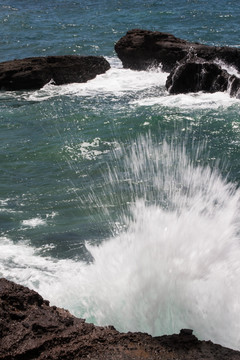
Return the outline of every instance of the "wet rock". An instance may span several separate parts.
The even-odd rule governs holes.
[[[226,91],[228,87],[229,75],[226,70],[221,69],[219,65],[209,62],[199,58],[193,57],[192,59],[184,61],[184,60],[174,67],[167,79],[166,83],[166,87],[170,94],[174,94],[203,91],[212,93],[219,91]]]
[[[234,75],[230,75],[226,70],[222,69],[220,65],[212,62],[208,62],[203,59],[197,57],[194,55],[192,56],[188,56],[181,61],[173,68],[168,77],[166,83],[166,87],[170,94],[176,94],[202,91],[212,93],[220,91],[222,92],[227,91],[229,92],[230,96],[240,98],[240,79]]]
[[[99,74],[105,73],[110,67],[109,63],[103,57],[91,56],[80,56],[67,55],[63,56],[36,57],[9,61],[0,63],[0,90],[26,90],[39,89],[52,80],[57,85],[67,84],[75,82],[82,83],[94,78]]]
[[[2,278],[0,282],[0,360],[25,360],[36,359],[41,360],[45,359],[58,360],[85,360],[89,359],[96,360],[141,360],[145,359],[154,360],[188,360],[192,359],[219,360],[240,360],[240,352],[228,349],[210,342],[200,341],[192,334],[192,330],[186,329],[181,330],[179,334],[152,338],[149,334],[137,333],[120,333],[111,326],[102,327],[95,326],[73,316],[67,310],[49,306],[49,302],[44,300],[40,295],[33,291]],[[17,316],[11,317],[12,312]]]
[[[180,331],[180,335],[192,335],[193,334],[193,330],[191,329],[181,329]]]
[[[228,84],[229,82],[228,89],[230,95],[239,99],[240,99],[240,78],[239,78],[234,75],[232,75],[229,77]]]
[[[234,66],[240,71],[240,49],[228,47],[221,47],[209,46],[197,43],[190,42],[177,38],[171,34],[167,33],[137,29],[132,29],[115,44],[115,51],[122,62],[124,67],[136,70],[144,70],[151,66],[158,65],[162,65],[163,70],[168,72],[172,70],[176,63],[180,61],[192,51],[199,57],[209,61],[217,59]]]

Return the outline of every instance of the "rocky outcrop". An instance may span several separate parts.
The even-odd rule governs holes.
[[[208,92],[226,91],[228,86],[229,75],[226,70],[222,70],[220,66],[216,64],[207,62],[202,59],[193,57],[192,59],[181,62],[174,67],[167,79],[166,83],[166,87],[170,94],[175,94],[182,93],[203,91]]]
[[[68,55],[64,56],[59,56],[37,57],[9,61],[0,63],[0,90],[26,90],[39,89],[52,80],[57,85],[67,84],[75,82],[82,83],[94,78],[99,74],[105,73],[110,67],[109,63],[103,57],[91,56],[79,56]]]
[[[240,79],[234,75],[230,75],[226,70],[222,69],[220,65],[212,62],[207,62],[203,59],[199,58],[195,56],[191,56],[184,59],[173,68],[168,77],[166,83],[166,87],[170,94],[174,94],[194,92],[198,92],[200,91],[212,93],[220,91],[229,91],[230,96],[239,97],[240,83]]]
[[[240,49],[229,47],[221,47],[209,46],[197,43],[193,43],[177,38],[171,34],[138,29],[132,29],[115,44],[115,49],[118,56],[122,62],[124,67],[136,70],[145,70],[150,67],[161,65],[164,71],[170,72],[166,83],[166,87],[170,94],[174,94],[203,91],[212,93],[219,91],[228,91],[230,95],[235,97],[240,98],[240,80],[237,76],[228,74],[229,73],[216,63],[221,61],[229,65],[233,66],[240,72]]]
[[[218,47],[189,42],[178,38],[170,34],[161,32],[136,29],[132,29],[115,44],[115,51],[123,64],[124,68],[129,68],[135,70],[144,70],[151,66],[157,65],[161,64],[164,71],[170,72],[177,62],[180,61],[192,51],[199,57],[209,61],[217,59],[221,60],[228,64],[235,66],[240,71],[240,49],[229,47]]]
[[[199,359],[232,360],[240,360],[240,353],[214,344],[210,342],[200,341],[193,335],[191,330],[186,329],[175,335],[156,337],[141,333],[120,333],[111,326],[105,327],[95,326],[73,316],[68,311],[52,306],[37,293],[25,287],[16,284],[5,279],[0,279],[0,360],[17,360],[44,359],[59,360],[63,359],[70,360],[88,359],[97,360],[140,360],[144,359],[181,360]]]

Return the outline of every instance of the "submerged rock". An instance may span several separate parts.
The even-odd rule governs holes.
[[[95,326],[73,316],[68,311],[53,306],[49,306],[49,302],[45,300],[36,292],[2,278],[0,282],[0,360],[16,360],[45,359],[58,360],[62,359],[73,360],[83,359],[102,360],[136,360],[149,359],[154,360],[158,359],[167,360],[173,359],[186,360],[195,359],[240,360],[240,352],[231,350],[211,342],[199,341],[192,333],[191,329],[184,329],[178,334],[153,338],[149,335],[141,333],[120,333],[111,326],[103,327]]]
[[[221,60],[228,64],[235,66],[240,71],[240,49],[229,47],[218,47],[189,42],[175,37],[171,34],[167,33],[137,29],[132,29],[115,44],[115,51],[122,62],[124,67],[136,70],[144,70],[151,66],[158,65],[162,65],[163,70],[169,72],[175,66],[176,62],[180,61],[189,54],[190,51],[194,51],[197,56],[209,61],[217,59]]]
[[[110,67],[110,65],[105,58],[96,56],[82,56],[67,55],[63,56],[35,57],[9,61],[0,63],[0,90],[24,90],[39,89],[52,80],[57,85],[66,84],[75,82],[82,83],[94,78],[99,74],[105,73]]]

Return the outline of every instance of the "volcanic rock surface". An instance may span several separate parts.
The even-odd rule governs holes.
[[[220,91],[228,91],[230,95],[235,97],[240,98],[240,79],[234,75],[230,75],[226,70],[222,69],[220,65],[212,62],[208,62],[203,59],[199,58],[195,56],[185,58],[174,67],[170,73],[167,79],[166,83],[166,87],[170,94],[174,94],[194,92],[198,92],[200,91],[212,93]]]
[[[222,70],[220,66],[216,64],[208,62],[204,60],[199,58],[193,57],[192,59],[181,62],[174,67],[167,79],[166,86],[167,90],[172,94],[203,91],[212,93],[218,91],[226,91],[228,86],[229,75],[226,70]]]
[[[129,68],[135,70],[144,70],[151,66],[157,65],[161,64],[164,71],[170,72],[177,62],[181,60],[188,55],[190,51],[194,51],[195,55],[208,61],[217,60],[215,59],[221,60],[228,64],[235,66],[237,70],[240,70],[240,49],[229,47],[221,47],[209,46],[197,43],[190,42],[177,38],[171,34],[161,32],[138,29],[134,29],[127,32],[115,45],[115,51],[123,64],[124,68]]]
[[[0,63],[0,90],[26,90],[39,89],[52,80],[57,85],[67,84],[75,82],[82,83],[94,78],[99,74],[104,73],[111,67],[105,58],[96,56],[82,56],[66,55],[64,56],[35,57],[9,61]]]
[[[11,360],[47,359],[56,360],[64,359],[69,360],[88,359],[97,360],[138,360],[149,359],[154,360],[158,359],[167,360],[173,359],[184,360],[212,359],[219,360],[240,360],[240,352],[231,350],[215,344],[209,341],[200,341],[193,335],[191,330],[186,329],[181,331],[179,335],[163,336],[154,338],[149,335],[141,333],[120,333],[111,326],[103,327],[95,326],[73,316],[66,310],[52,306],[37,293],[33,291],[2,278],[0,282],[0,360]]]

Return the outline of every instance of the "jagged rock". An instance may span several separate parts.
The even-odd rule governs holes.
[[[151,66],[161,64],[164,71],[170,72],[177,62],[182,60],[190,51],[194,51],[197,56],[209,61],[217,59],[221,60],[228,64],[234,65],[240,71],[240,49],[229,47],[221,47],[209,46],[197,43],[193,43],[177,38],[170,34],[161,32],[136,29],[132,29],[115,44],[115,51],[122,62],[124,67],[136,70],[144,70]]]
[[[58,360],[85,360],[89,359],[96,360],[141,360],[146,359],[157,360],[193,360],[214,360],[240,360],[240,352],[231,350],[210,342],[200,341],[192,334],[192,330],[184,329],[178,334],[153,338],[149,335],[141,333],[120,333],[111,326],[103,327],[95,326],[73,316],[68,311],[52,306],[38,294],[33,291],[2,278],[0,282],[0,360],[27,360],[34,359],[41,360],[45,359]]]
[[[205,60],[194,57],[192,59],[188,59],[184,60],[174,67],[167,79],[166,83],[166,87],[170,94],[174,94],[203,91],[212,93],[219,91],[226,91],[228,87],[229,74],[218,65],[213,63],[207,62]]]
[[[110,67],[109,63],[103,57],[91,56],[82,56],[66,55],[64,56],[35,57],[9,61],[0,63],[0,90],[24,90],[39,89],[52,80],[57,85],[77,82],[82,83],[94,78],[99,74],[105,73]]]
[[[197,92],[202,91],[212,93],[220,91],[228,91],[231,96],[239,98],[240,96],[240,79],[234,75],[230,75],[226,70],[222,69],[220,65],[212,62],[207,62],[203,59],[197,57],[194,55],[185,58],[174,67],[170,73],[167,79],[166,83],[166,87],[170,94],[177,94],[182,93]]]

